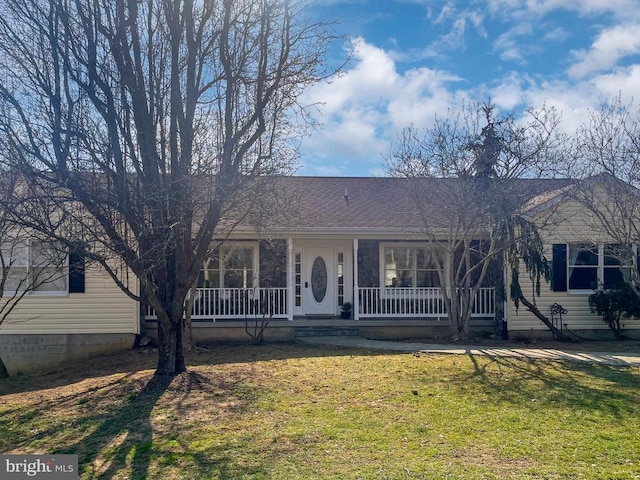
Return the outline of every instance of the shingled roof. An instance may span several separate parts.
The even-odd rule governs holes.
[[[459,179],[444,178],[413,179],[381,177],[318,177],[292,176],[277,179],[278,189],[286,193],[288,201],[294,207],[297,227],[303,229],[341,229],[403,230],[424,228],[425,221],[432,225],[444,225],[443,213],[447,202],[451,201],[451,191],[464,192],[469,184]],[[519,206],[537,205],[554,195],[577,183],[575,179],[513,179],[501,181]],[[423,214],[417,209],[415,199],[412,195],[417,187],[426,194],[424,198],[428,205]]]

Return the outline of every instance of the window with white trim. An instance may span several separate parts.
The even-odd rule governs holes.
[[[344,301],[344,287],[345,289],[344,280],[344,271],[345,267],[344,258],[344,252],[338,252],[337,257],[337,274],[338,296],[338,306],[343,306],[345,302]]]
[[[6,275],[2,296],[13,296],[25,291],[34,295],[56,295],[68,293],[68,255],[58,246],[51,242],[43,242],[35,240],[20,240],[4,243],[0,246],[1,252],[1,264],[3,276]]]
[[[294,271],[295,279],[294,277],[295,291],[295,296],[294,294],[295,302],[295,306],[299,308],[302,304],[302,253],[296,252],[294,256]]]
[[[612,288],[619,284],[630,280],[633,266],[633,259],[637,252],[636,247],[614,244],[562,244],[554,245],[554,291],[591,292],[601,286],[605,288]],[[563,262],[566,267],[566,275],[564,272]]]
[[[592,290],[597,288],[599,267],[600,259],[599,261],[598,247],[591,246],[586,244],[568,244],[568,284],[569,290]]]
[[[437,266],[434,259],[432,250],[427,247],[421,246],[393,245],[381,245],[381,274],[385,287],[439,287],[440,285]]]
[[[257,262],[258,258],[257,251],[257,245],[252,244],[250,245],[238,245],[224,246],[212,253],[204,262],[198,278],[197,288],[254,288],[257,284]]]

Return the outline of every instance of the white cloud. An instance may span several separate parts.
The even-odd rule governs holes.
[[[640,65],[636,64],[629,67],[616,69],[615,71],[597,76],[592,81],[595,86],[605,99],[610,99],[620,94],[624,103],[628,103],[633,99],[640,99]]]
[[[525,75],[515,72],[511,72],[500,81],[495,87],[491,89],[490,94],[491,101],[503,109],[508,111],[513,110],[522,105],[525,99],[526,86],[532,82]]]
[[[398,132],[403,128],[412,123],[419,126],[426,126],[432,123],[436,112],[440,114],[459,103],[458,92],[448,89],[452,83],[460,80],[459,78],[446,73],[426,68],[408,70],[399,83],[398,91],[389,99],[388,114],[394,134]]]
[[[310,91],[310,95],[316,101],[323,102],[323,115],[328,116],[335,115],[352,105],[359,104],[363,102],[371,104],[380,101],[396,81],[397,75],[394,62],[391,57],[381,49],[370,44],[361,39],[353,40],[354,48],[354,57],[355,67],[346,71],[343,75],[329,83],[319,85]]]
[[[545,33],[543,39],[547,41],[556,43],[565,41],[569,35],[564,27],[558,27],[554,29]]]
[[[447,3],[443,6],[438,15],[434,20],[433,24],[438,24],[442,23],[452,17],[456,15],[456,10],[452,4]]]
[[[431,52],[427,56],[435,56],[436,52],[440,52],[444,49],[465,49],[465,34],[467,31],[467,25],[470,24],[481,37],[486,38],[487,34],[484,24],[485,18],[484,14],[476,10],[458,10],[449,4],[444,6],[439,16],[434,20],[434,24],[441,24],[451,20],[451,26],[450,31],[431,44],[425,51]]]
[[[583,16],[590,16],[608,13],[620,19],[640,18],[637,0],[576,0],[572,1],[564,0],[488,0],[488,11],[495,15],[531,21],[535,17],[540,18],[554,11],[560,10],[571,11]]]
[[[640,24],[617,25],[611,28],[606,29],[601,32],[593,43],[590,50],[573,52],[573,54],[580,60],[569,69],[569,75],[574,78],[583,78],[593,73],[603,71],[611,68],[621,59],[628,56],[640,53],[640,37],[638,33],[640,30]]]
[[[637,0],[586,0],[579,2],[560,0],[489,0],[490,9],[481,14],[456,10],[456,2],[447,1],[445,7],[439,8],[434,16],[450,33],[435,40],[424,52],[437,47],[438,57],[425,65],[425,56],[409,55],[405,52],[385,50],[364,39],[357,40],[353,61],[341,77],[331,83],[318,86],[305,94],[305,100],[310,103],[320,102],[322,129],[303,141],[302,150],[308,153],[302,173],[329,175],[379,175],[382,162],[401,129],[412,123],[419,127],[431,126],[436,114],[444,116],[448,110],[457,111],[464,102],[492,100],[500,111],[521,111],[526,108],[554,107],[562,113],[561,130],[571,133],[586,120],[588,111],[620,94],[624,103],[640,98],[640,64],[633,55],[640,55],[640,21],[629,20],[638,10]],[[483,25],[495,20],[492,15],[508,20],[491,26],[492,33],[500,27],[504,33],[492,39],[494,51],[504,60],[518,61],[517,70],[507,71],[500,78],[486,79],[484,84],[471,84],[452,72],[433,68],[433,62],[441,61],[455,69],[455,49],[462,50],[471,25],[486,36]],[[563,41],[577,38],[569,25],[561,25],[544,16],[554,10],[576,11],[579,15],[603,15],[584,23],[585,29],[601,28],[590,47],[555,60],[570,68],[566,70],[545,70],[539,60],[547,57],[531,58],[529,64],[539,68],[527,73],[522,66],[535,49],[560,48]],[[505,72],[505,62],[497,64],[494,71]]]
[[[320,159],[347,158],[360,164],[367,170],[359,174],[378,171],[383,156],[399,131],[413,122],[417,125],[425,125],[432,122],[435,114],[459,103],[459,94],[447,86],[460,79],[444,72],[423,67],[409,70],[400,74],[390,53],[359,39],[354,54],[354,65],[331,83],[320,85],[306,93],[304,99],[307,104],[317,104],[323,128],[301,142],[303,151],[314,152],[315,159],[303,159],[305,173],[321,174]]]
[[[622,93],[622,101],[628,103],[633,97],[640,98],[640,66],[636,66],[626,69],[622,69],[617,72],[582,81],[556,80],[551,81],[533,78],[525,74],[517,72],[512,72],[495,85],[491,92],[491,98],[498,106],[507,111],[522,108],[540,108],[544,105],[556,108],[562,115],[562,122],[559,127],[561,131],[571,134],[587,119],[587,112],[591,109],[598,109],[601,103],[605,102]]]

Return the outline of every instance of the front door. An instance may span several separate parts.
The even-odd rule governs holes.
[[[333,248],[306,248],[304,252],[303,304],[304,315],[334,315],[336,311],[334,251]]]

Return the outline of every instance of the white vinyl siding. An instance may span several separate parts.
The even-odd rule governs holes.
[[[553,208],[553,218],[542,220],[550,226],[542,232],[546,247],[546,257],[552,261],[552,244],[568,244],[598,245],[603,247],[612,243],[612,239],[597,231],[593,225],[593,219],[587,215],[579,204],[572,200],[567,200]],[[588,296],[594,290],[570,291],[552,291],[550,284],[542,284],[541,297],[535,297],[530,283],[523,267],[521,267],[520,282],[525,295],[529,300],[534,301],[538,309],[545,315],[550,318],[550,306],[557,302],[569,312],[563,315],[563,322],[570,331],[589,330],[608,330],[607,325],[602,321],[600,316],[591,312],[588,303]],[[509,329],[522,331],[533,330],[547,330],[546,326],[536,317],[523,306],[517,311],[512,301],[508,300],[506,313],[509,324]],[[624,319],[625,328],[640,328],[640,320],[632,319]],[[598,275],[604,275],[606,267],[603,258],[598,259]],[[567,266],[571,263],[568,258]],[[548,211],[541,215],[548,215]]]
[[[30,295],[23,298],[0,327],[0,334],[55,334],[122,333],[139,333],[138,318],[138,303],[124,294],[104,271],[96,267],[89,267],[85,273],[85,293],[72,293],[62,296],[48,296]]]

